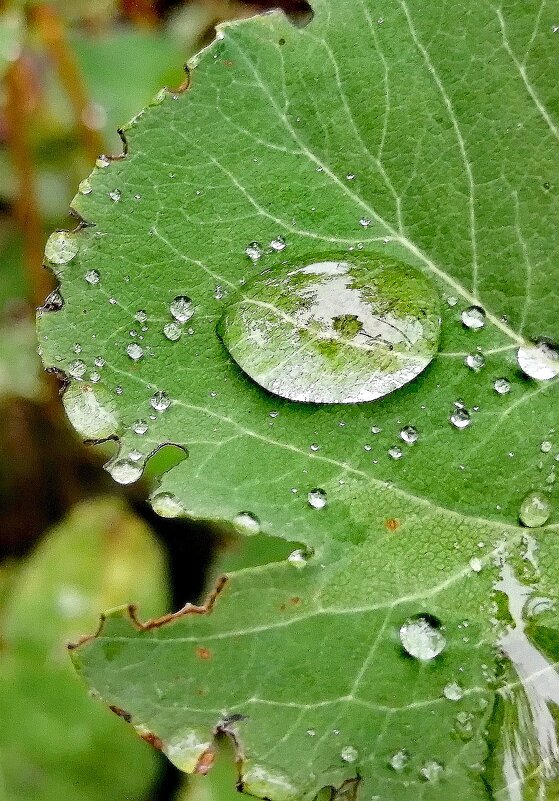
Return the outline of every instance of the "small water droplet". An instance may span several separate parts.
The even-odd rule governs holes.
[[[367,228],[371,225],[371,221],[370,219],[366,217],[362,217],[359,221],[360,225],[365,228]]]
[[[123,390],[122,386],[118,385],[115,388],[115,394],[119,395],[119,396],[123,394]]]
[[[314,452],[316,452],[320,450],[320,445],[319,445],[316,443],[312,443],[310,446],[310,450]]]
[[[143,472],[143,465],[134,462],[128,459],[118,459],[113,462],[108,463],[107,468],[112,477],[117,483],[125,485],[131,484],[139,480]]]
[[[133,423],[132,428],[135,433],[139,435],[143,435],[147,432],[149,427],[147,421],[139,419]]]
[[[326,507],[327,503],[327,494],[324,490],[319,488],[315,488],[309,492],[307,497],[309,505],[314,509],[322,509]]]
[[[101,377],[99,373],[95,371],[94,371],[90,373],[90,382],[94,383],[98,383],[101,379]]]
[[[116,189],[114,189],[108,193],[110,198],[115,202],[119,202],[121,199],[122,195],[120,190]]]
[[[548,453],[550,452],[552,448],[552,444],[550,441],[546,440],[541,443],[540,447],[540,451],[544,453]]]
[[[158,412],[163,412],[169,408],[171,401],[168,395],[165,391],[158,391],[151,397],[150,402],[151,406]]]
[[[322,262],[289,269],[272,268],[250,280],[225,310],[217,331],[234,360],[250,377],[267,390],[290,400],[319,403],[350,403],[374,400],[400,388],[421,373],[432,359],[437,349],[440,326],[439,299],[431,282],[417,270],[389,259],[351,255],[351,260]]]
[[[99,356],[95,358],[94,363],[96,367],[101,368],[106,364],[106,362],[104,358]]]
[[[371,433],[375,434],[375,435],[380,433],[382,431],[381,427],[377,426],[372,426],[371,429]]]
[[[430,782],[437,782],[441,777],[444,771],[444,767],[438,760],[428,760],[422,765],[420,772],[424,779]]]
[[[464,326],[469,329],[474,330],[480,330],[485,324],[485,311],[479,306],[470,306],[462,312],[461,318]]]
[[[472,557],[469,562],[470,569],[474,572],[477,573],[481,572],[483,565],[482,561],[477,557]]]
[[[510,392],[511,386],[510,382],[505,378],[499,378],[495,380],[493,386],[495,391],[500,395],[506,394]]]
[[[250,512],[241,512],[235,516],[233,522],[236,527],[242,530],[244,534],[253,535],[259,534],[261,531],[261,524],[257,516]]]
[[[400,640],[406,652],[411,656],[423,661],[428,661],[433,659],[443,651],[446,645],[446,640],[441,630],[440,623],[433,616],[421,615],[409,619],[400,627]]]
[[[546,496],[535,491],[528,494],[523,500],[520,508],[519,517],[520,521],[524,526],[532,528],[543,526],[548,520],[551,514],[552,508],[550,501]]]
[[[64,304],[63,298],[57,290],[53,290],[47,297],[43,305],[42,310],[43,311],[51,312],[60,310]]]
[[[78,253],[79,247],[77,237],[66,232],[59,231],[52,234],[47,241],[45,248],[45,257],[51,264],[62,265],[69,263]]]
[[[223,286],[217,285],[215,288],[214,294],[214,298],[217,300],[221,300],[225,297],[225,293],[222,287]]]
[[[405,749],[400,749],[391,755],[388,761],[391,768],[397,772],[402,772],[406,767],[410,759],[410,753]]]
[[[74,378],[78,379],[82,379],[86,371],[86,366],[84,362],[80,360],[76,360],[70,364],[68,371],[70,375]]]
[[[84,280],[88,283],[92,285],[97,285],[100,280],[100,273],[96,270],[92,269],[87,271],[84,275]]]
[[[307,563],[307,556],[304,550],[298,549],[292,552],[288,557],[287,561],[293,566],[299,569],[306,567]]]
[[[520,347],[517,354],[518,363],[523,372],[529,377],[537,380],[544,381],[552,379],[559,375],[559,352],[555,346],[545,341],[541,341],[536,343]]]
[[[147,312],[144,310],[139,310],[134,314],[134,319],[141,323],[145,323],[147,321],[148,317]]]
[[[471,418],[469,412],[465,408],[459,407],[450,415],[450,421],[453,426],[458,429],[463,429],[467,427],[471,424]]]
[[[171,341],[175,341],[179,340],[182,334],[182,329],[176,322],[170,322],[164,325],[163,332],[166,338]]]
[[[465,363],[468,367],[476,372],[482,369],[485,365],[485,358],[480,352],[468,354],[465,359]]]
[[[472,714],[466,711],[461,711],[456,716],[454,724],[454,730],[460,739],[466,742],[472,739],[474,732],[474,718]]]
[[[286,247],[286,241],[282,236],[278,236],[270,242],[270,246],[274,251],[279,252],[283,251]]]
[[[448,296],[446,299],[447,303],[449,307],[453,307],[457,305],[458,301],[458,299],[454,296]]]
[[[398,460],[403,456],[403,452],[399,445],[395,445],[388,449],[388,454],[391,458],[395,460]]]
[[[170,314],[180,323],[184,323],[190,319],[194,313],[194,307],[192,301],[188,296],[182,295],[174,298],[170,305]]]
[[[79,343],[75,343],[73,347],[73,349],[74,353],[78,354],[82,352],[82,347]]]
[[[92,191],[92,186],[90,180],[87,178],[80,182],[78,189],[79,193],[83,195],[89,195]]]
[[[307,729],[307,731],[306,732],[308,736],[312,737],[316,736],[316,730],[314,729]]]
[[[258,261],[262,257],[263,253],[263,249],[260,243],[255,241],[250,243],[245,249],[246,255],[254,262]]]
[[[160,492],[150,497],[150,502],[153,509],[160,517],[167,518],[177,518],[185,515],[186,511],[185,508],[179,499],[171,493],[165,492]]]
[[[341,749],[341,758],[346,762],[351,763],[355,762],[358,758],[358,752],[356,748],[348,745]]]
[[[111,160],[107,155],[101,154],[96,160],[96,166],[101,169],[105,168],[109,166],[111,162]]]
[[[132,449],[128,454],[128,458],[132,461],[136,462],[141,460],[143,457],[143,453],[136,449]]]
[[[458,701],[462,699],[464,695],[464,691],[462,687],[457,682],[453,681],[446,684],[443,690],[444,697],[449,700],[454,701]]]
[[[416,428],[412,426],[405,426],[400,432],[400,436],[403,441],[408,444],[413,444],[417,442],[419,434]]]
[[[141,359],[144,355],[143,348],[136,343],[131,343],[127,346],[126,351],[128,355],[133,361],[137,361]]]

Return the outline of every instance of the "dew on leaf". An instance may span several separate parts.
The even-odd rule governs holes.
[[[90,378],[89,380],[93,383],[97,383],[99,382],[101,378],[100,374],[96,371],[94,371],[90,373]]]
[[[151,397],[150,402],[151,406],[158,412],[163,412],[169,408],[171,401],[168,395],[165,391],[158,391]]]
[[[131,343],[127,346],[126,351],[129,357],[134,361],[138,361],[144,356],[144,352],[142,347],[136,343]]]
[[[403,456],[403,452],[399,445],[394,445],[388,449],[388,454],[391,458],[395,460],[399,460]]]
[[[136,449],[132,449],[128,454],[128,458],[132,461],[136,462],[141,460],[143,457],[143,453]]]
[[[115,481],[120,484],[125,485],[131,484],[139,480],[143,472],[143,465],[128,459],[117,459],[106,465],[107,470]]]
[[[403,647],[409,655],[422,661],[428,661],[433,659],[443,651],[446,645],[446,640],[441,630],[440,623],[432,616],[421,615],[408,619],[400,628],[400,639]]]
[[[147,312],[144,310],[138,310],[134,315],[134,319],[139,322],[141,323],[145,323],[147,321],[148,317]]]
[[[485,324],[485,311],[479,306],[470,306],[462,312],[461,318],[464,326],[469,329],[474,330],[480,330]]]
[[[324,490],[319,488],[315,488],[309,492],[307,497],[309,505],[314,509],[322,509],[326,507],[327,503],[327,495]]]
[[[78,379],[82,379],[86,371],[86,366],[84,362],[80,360],[76,360],[69,365],[68,371],[70,375],[74,378]]]
[[[316,443],[312,443],[310,446],[310,450],[314,452],[316,452],[320,450],[320,446]]]
[[[77,254],[79,249],[79,245],[76,237],[64,232],[55,232],[48,238],[45,248],[45,257],[51,264],[62,265],[69,263]]]
[[[380,433],[383,430],[378,426],[372,426],[371,429],[371,433],[375,434],[375,435]]]
[[[453,307],[457,305],[458,301],[458,299],[454,296],[448,296],[446,299],[447,303],[449,307]]]
[[[443,694],[446,699],[453,701],[458,701],[462,699],[464,695],[463,689],[457,682],[453,681],[446,684],[443,690]]]
[[[341,758],[346,762],[351,763],[355,762],[358,758],[358,752],[356,748],[349,745],[342,748],[341,753]]]
[[[545,341],[542,341],[528,345],[521,346],[518,351],[517,355],[518,363],[521,369],[527,376],[536,380],[544,381],[552,379],[559,375],[559,352],[555,346]]]
[[[233,522],[236,527],[242,530],[243,534],[255,535],[261,533],[261,525],[257,516],[250,512],[241,512],[234,517]]]
[[[458,429],[463,429],[467,427],[471,424],[471,418],[469,412],[465,408],[459,407],[452,413],[450,417],[450,421],[453,426]]]
[[[472,739],[474,732],[474,727],[473,725],[474,719],[472,714],[466,711],[461,711],[456,715],[454,723],[454,731],[460,739],[466,742]]]
[[[499,378],[494,381],[493,387],[495,391],[500,395],[507,394],[509,391],[510,393],[511,385],[507,378]]]
[[[112,436],[117,432],[118,424],[112,397],[108,391],[100,387],[94,388],[87,384],[70,384],[63,396],[63,402],[67,416],[74,427],[85,440],[103,440]]]
[[[192,301],[188,296],[182,295],[174,298],[170,305],[170,312],[177,322],[182,323],[186,322],[194,315],[194,307]]]
[[[100,275],[98,271],[93,269],[87,271],[84,275],[84,280],[88,283],[92,285],[97,285],[100,281]]]
[[[286,247],[286,241],[282,236],[278,236],[270,242],[270,246],[274,251],[279,252],[283,251]]]
[[[86,178],[79,183],[78,190],[80,194],[84,195],[89,195],[92,191],[92,186],[90,180]]]
[[[153,509],[160,517],[167,518],[177,518],[185,515],[186,511],[181,501],[176,496],[171,493],[165,492],[160,492],[150,497],[150,502]]]
[[[42,307],[41,306],[41,311],[47,311],[47,312],[60,310],[63,307],[64,303],[63,299],[61,295],[57,290],[53,290],[47,297]]]
[[[405,749],[400,749],[392,754],[389,759],[388,762],[391,768],[397,772],[403,771],[406,767],[410,759],[410,753]]]
[[[177,323],[173,322],[168,322],[163,328],[163,332],[166,338],[171,341],[175,341],[179,340],[182,334],[182,329]]]
[[[545,525],[551,515],[552,507],[548,498],[541,493],[535,491],[528,494],[521,503],[519,514],[520,522],[525,526],[531,528],[539,527]]]
[[[412,426],[405,426],[400,432],[400,436],[403,441],[407,444],[413,444],[418,441],[419,434],[416,428]]]
[[[263,254],[263,249],[260,243],[256,242],[250,242],[245,249],[246,255],[254,262],[259,260]]]
[[[116,189],[109,192],[109,196],[113,202],[119,202],[121,199],[122,195],[120,190]]]
[[[272,393],[291,400],[320,403],[348,403],[374,400],[402,387],[425,369],[437,351],[440,324],[438,296],[430,280],[417,270],[389,259],[360,256],[351,256],[351,261],[327,261],[292,269],[272,268],[251,280],[225,310],[217,330],[234,360],[255,382]]]
[[[552,448],[552,444],[550,441],[546,440],[541,443],[540,447],[540,451],[543,453],[548,453],[550,452]]]
[[[143,435],[147,432],[149,427],[147,421],[139,419],[133,423],[132,428],[135,433],[139,435]]]
[[[428,760],[422,765],[420,772],[422,777],[429,782],[437,782],[441,777],[444,771],[444,766],[436,760]]]
[[[484,356],[480,353],[471,353],[466,356],[465,361],[466,366],[473,370],[477,372],[483,368],[485,364],[485,360]]]
[[[360,225],[365,228],[369,227],[371,223],[371,221],[369,218],[363,217],[359,220]]]
[[[469,562],[470,569],[474,572],[477,573],[481,572],[483,565],[482,561],[477,557],[472,557]]]
[[[288,556],[287,561],[293,566],[299,569],[306,567],[307,563],[307,557],[305,552],[301,549],[297,549]]]
[[[97,167],[102,169],[107,167],[111,164],[111,159],[107,156],[103,154],[98,157],[95,162]]]
[[[95,358],[94,363],[96,367],[101,368],[106,364],[106,362],[104,358],[99,356]]]

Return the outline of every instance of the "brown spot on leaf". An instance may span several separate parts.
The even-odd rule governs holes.
[[[124,719],[128,723],[130,723],[132,718],[131,714],[120,708],[114,705],[110,705],[110,710],[118,716]]]
[[[144,732],[141,734],[141,738],[155,748],[161,751],[163,748],[163,741],[156,735],[151,732]]]
[[[290,598],[290,604],[294,605],[295,606],[299,605],[301,601],[301,598],[296,596]]]
[[[215,760],[215,753],[211,750],[207,750],[199,759],[194,772],[198,774],[206,775],[211,768]]]
[[[209,648],[203,647],[196,647],[196,655],[199,659],[204,660],[208,660],[212,658],[212,653]]]
[[[400,524],[400,521],[394,518],[390,518],[385,521],[385,527],[390,531],[395,531],[399,528]]]

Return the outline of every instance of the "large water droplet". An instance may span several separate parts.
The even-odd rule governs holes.
[[[169,397],[167,393],[163,391],[158,391],[151,397],[150,402],[151,406],[158,412],[163,412],[169,408],[171,402]]]
[[[541,341],[536,343],[520,347],[517,356],[519,365],[523,372],[531,378],[543,381],[552,379],[559,375],[559,353],[556,347],[551,344],[544,341]]]
[[[106,466],[113,479],[120,484],[127,485],[136,482],[141,476],[143,472],[143,464],[127,459],[116,459],[115,461],[109,462]]]
[[[309,505],[315,509],[322,509],[326,507],[327,503],[327,494],[323,489],[317,488],[310,491],[307,496]]]
[[[268,270],[248,282],[225,311],[219,325],[219,334],[235,361],[247,374],[268,391],[292,400],[320,403],[347,403],[373,400],[400,388],[421,373],[432,359],[437,349],[440,326],[439,299],[431,282],[420,271],[391,260],[352,255],[349,260],[327,261],[289,269],[279,267]]]
[[[182,334],[182,330],[180,326],[175,322],[170,322],[164,325],[163,332],[166,338],[171,341],[176,341],[180,338]]]
[[[358,758],[358,752],[356,748],[349,745],[342,748],[341,754],[341,758],[346,762],[351,763],[355,762]]]
[[[182,503],[177,497],[170,493],[166,492],[160,492],[150,497],[150,501],[153,509],[160,516],[166,518],[176,518],[186,515],[186,510]]]
[[[465,327],[474,330],[482,329],[485,324],[485,311],[480,306],[470,306],[462,312],[461,318]]]
[[[126,350],[129,357],[134,361],[138,361],[143,357],[144,353],[143,348],[136,343],[132,343],[127,346]]]
[[[441,630],[439,622],[431,616],[421,615],[407,620],[400,628],[400,640],[406,652],[411,656],[423,661],[432,660],[442,652],[446,644],[446,640]]]
[[[261,525],[259,519],[252,512],[242,512],[237,514],[233,520],[234,525],[241,530],[244,534],[255,535],[260,533],[261,529]]]
[[[183,323],[189,320],[194,315],[194,307],[190,298],[186,296],[176,296],[170,305],[170,311],[172,315],[179,323]]]
[[[465,359],[465,364],[471,369],[477,372],[483,368],[485,364],[485,358],[481,353],[477,352],[478,353],[472,353],[467,355]]]
[[[462,699],[464,695],[464,691],[462,687],[456,682],[450,682],[445,685],[443,692],[444,696],[449,700],[454,701],[458,701]]]
[[[105,389],[101,387],[92,387],[88,384],[72,383],[63,395],[63,403],[67,414],[70,421],[79,434],[86,440],[100,440],[109,438],[117,432],[118,423],[114,407],[113,396]]]
[[[69,365],[68,371],[71,376],[76,379],[81,380],[86,372],[86,366],[84,362],[80,360],[76,360]]]
[[[48,238],[45,248],[45,257],[51,264],[62,265],[66,264],[72,260],[78,252],[79,246],[76,236],[73,236],[66,232],[55,232]]]
[[[522,502],[519,513],[519,519],[524,526],[532,528],[543,526],[548,520],[551,514],[552,508],[550,501],[546,496],[538,492],[531,492],[526,496]]]

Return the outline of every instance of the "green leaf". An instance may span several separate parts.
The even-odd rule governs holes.
[[[93,626],[99,607],[121,603],[133,595],[154,612],[160,612],[168,602],[164,587],[164,566],[162,554],[151,533],[116,501],[101,500],[76,508],[68,518],[49,534],[11,581],[7,598],[2,605],[2,651],[0,673],[3,689],[1,700],[0,767],[2,775],[2,798],[6,801],[47,801],[74,796],[78,787],[80,801],[100,801],[107,798],[139,801],[144,798],[155,778],[158,765],[154,754],[126,727],[125,723],[88,696],[72,671],[65,645],[67,638],[74,639]]]
[[[246,791],[278,801],[311,798],[328,785],[350,798],[358,778],[361,799],[505,799],[516,785],[521,798],[553,798],[558,750],[553,718],[559,678],[528,634],[535,616],[542,630],[557,630],[555,604],[558,583],[556,454],[557,378],[538,382],[520,369],[516,351],[534,341],[559,339],[556,305],[559,126],[554,68],[557,58],[556,19],[547,5],[510,0],[500,7],[450,0],[444,6],[394,0],[383,5],[319,0],[313,23],[297,31],[278,14],[223,28],[221,39],[201,56],[187,94],[161,97],[127,127],[128,154],[119,161],[102,161],[73,205],[88,225],[75,234],[79,252],[65,264],[55,265],[65,306],[38,321],[45,363],[69,374],[73,386],[94,394],[122,449],[110,469],[119,480],[133,480],[143,459],[169,441],[187,450],[189,457],[164,475],[153,504],[165,513],[231,522],[249,535],[257,530],[304,545],[289,561],[230,574],[206,607],[143,625],[120,613],[107,616],[100,633],[73,653],[78,668],[93,688],[157,737],[170,758],[185,771],[206,770],[214,728],[234,733]],[[443,301],[439,352],[424,372],[398,390],[372,403],[333,405],[292,402],[268,393],[237,367],[217,335],[216,325],[245,282],[269,269],[275,274],[320,260],[347,261],[358,253],[360,260],[390,258],[421,271]],[[533,491],[550,502],[548,526],[527,533],[517,518],[524,498]],[[192,316],[177,313],[176,298],[190,299]],[[550,349],[548,373],[555,376],[556,350]]]

